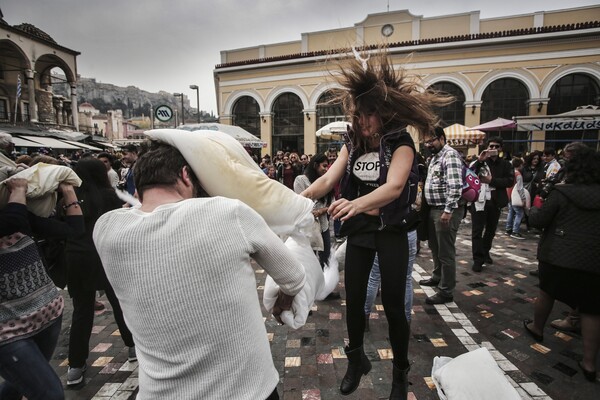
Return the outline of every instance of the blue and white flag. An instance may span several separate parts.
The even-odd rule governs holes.
[[[18,74],[17,85],[17,94],[16,96],[18,100],[21,96],[21,83],[20,74]]]

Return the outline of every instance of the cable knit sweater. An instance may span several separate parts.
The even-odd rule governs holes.
[[[270,274],[286,294],[295,295],[304,286],[304,269],[290,254],[282,242],[269,228],[259,215],[240,201],[215,197],[187,200],[157,207],[153,212],[146,213],[136,209],[118,209],[105,214],[97,221],[94,231],[94,240],[108,277],[121,304],[127,324],[133,333],[140,367],[140,388],[138,399],[265,399],[272,393],[278,382],[279,377],[273,363],[256,289],[256,280],[250,261],[251,256]]]

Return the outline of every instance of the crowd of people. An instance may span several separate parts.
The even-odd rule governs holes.
[[[279,374],[273,365],[250,259],[254,259],[278,283],[280,291],[272,314],[280,321],[280,314],[289,309],[305,282],[304,269],[257,212],[238,200],[208,196],[184,156],[175,147],[155,141],[142,148],[126,145],[118,155],[106,153],[51,157],[48,153],[22,156],[2,167],[10,198],[0,212],[0,289],[0,375],[6,380],[0,387],[1,399],[63,399],[62,385],[49,363],[60,331],[64,301],[44,268],[48,262],[36,243],[41,239],[59,239],[63,244],[69,294],[73,304],[67,385],[80,385],[84,378],[98,290],[105,291],[130,359],[140,361],[140,396],[144,398],[223,398],[278,399]],[[351,59],[340,74],[338,99],[353,122],[341,145],[315,155],[279,151],[260,160],[259,166],[266,175],[314,202],[313,212],[323,244],[315,252],[323,269],[332,255],[330,223],[335,221],[333,236],[346,239],[344,286],[349,343],[344,349],[349,363],[339,389],[343,396],[354,392],[372,367],[363,347],[373,300],[380,287],[393,355],[390,399],[407,399],[410,364],[408,357],[410,311],[412,307],[412,266],[421,241],[427,241],[434,260],[430,278],[419,281],[419,285],[436,287],[438,292],[424,301],[433,305],[453,302],[457,276],[455,237],[466,214],[471,214],[472,271],[479,273],[494,262],[490,253],[503,209],[508,211],[505,232],[517,241],[523,239],[522,224],[542,233],[538,250],[540,289],[532,319],[523,321],[523,329],[537,341],[543,341],[544,328],[556,299],[567,304],[580,321],[585,355],[579,365],[586,379],[595,381],[600,338],[600,298],[595,291],[600,284],[598,225],[600,221],[600,155],[582,142],[567,145],[560,161],[552,148],[509,159],[504,156],[502,137],[489,137],[483,151],[469,162],[447,142],[443,127],[433,110],[453,100],[444,94],[425,91],[382,55]],[[78,187],[61,182],[55,213],[47,218],[34,215],[26,209],[27,180],[9,177],[40,162],[71,167],[83,183]],[[466,167],[475,173],[481,185],[476,199],[467,202],[463,194]],[[406,125],[419,129],[427,157],[418,153]],[[11,159],[11,138],[0,132],[0,157]],[[117,195],[118,189],[138,198],[140,205],[132,208]],[[552,326],[565,327],[564,321],[553,321]],[[28,289],[12,291],[14,285]]]

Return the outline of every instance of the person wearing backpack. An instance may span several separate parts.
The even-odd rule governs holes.
[[[434,263],[434,268],[431,278],[422,280],[418,283],[422,286],[438,286],[439,292],[425,300],[427,304],[441,304],[453,301],[453,294],[456,284],[456,252],[455,243],[459,226],[464,212],[465,201],[461,198],[463,187],[463,169],[464,163],[459,153],[446,143],[446,138],[442,126],[436,126],[434,131],[425,136],[424,141],[425,146],[433,153],[428,169],[427,177],[424,187],[424,197],[430,209],[428,218],[425,222],[428,226],[428,242],[431,250]]]
[[[520,233],[520,227],[523,217],[530,207],[530,196],[528,191],[524,188],[522,175],[523,161],[521,158],[516,157],[512,160],[515,176],[515,185],[507,189],[509,200],[508,206],[509,210],[506,223],[506,232],[510,237],[521,240],[526,238]]]
[[[474,202],[471,207],[472,217],[472,250],[473,260],[472,271],[481,272],[484,264],[488,266],[493,263],[490,252],[502,209],[508,205],[508,195],[506,189],[514,184],[514,169],[510,162],[498,156],[502,150],[503,140],[500,136],[488,139],[486,149],[482,151],[477,160],[473,163],[472,168],[478,175],[481,182],[485,187],[479,197],[479,201]]]

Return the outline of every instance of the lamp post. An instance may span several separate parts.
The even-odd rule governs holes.
[[[180,97],[181,99],[181,124],[183,125],[185,124],[184,115],[184,94],[182,93],[174,93],[172,94],[176,97]]]
[[[189,88],[196,91],[197,99],[197,122],[200,123],[199,103],[199,87],[196,85],[190,85]]]

